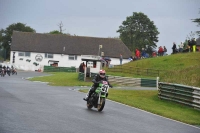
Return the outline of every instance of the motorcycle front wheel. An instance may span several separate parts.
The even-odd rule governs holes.
[[[105,105],[105,98],[100,98],[100,105],[99,103],[97,109],[99,112],[102,111]]]
[[[92,105],[91,105],[87,100],[87,108],[90,109],[94,106]]]

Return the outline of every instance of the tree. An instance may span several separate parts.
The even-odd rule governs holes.
[[[53,30],[55,31],[51,31],[48,33],[53,34],[63,34],[61,33],[57,30]]]
[[[153,21],[152,21],[144,14],[140,12],[139,13],[135,12],[133,12],[133,15],[128,17],[127,17],[125,21],[123,21],[121,26],[119,26],[119,30],[116,31],[120,33],[120,38],[129,49],[133,52],[134,52],[136,48],[140,49],[145,48],[150,55],[152,51],[152,50],[157,47],[156,42],[158,42],[158,37],[157,37],[159,33]]]
[[[3,49],[4,47],[6,58],[9,58],[10,56],[10,47],[12,39],[11,39],[13,31],[15,30],[15,31],[30,32],[36,32],[35,30],[28,26],[25,25],[27,24],[19,23],[15,23],[10,25],[4,30],[3,28],[0,32],[0,44],[2,44]]]
[[[4,31],[2,28],[0,31],[0,50],[3,46],[2,45],[2,41],[1,40],[3,39]]]
[[[198,19],[194,19],[193,22],[196,22],[198,27],[199,25],[200,27],[200,18],[196,18]],[[196,31],[196,32],[200,37],[200,31]]]
[[[188,36],[187,34],[186,40],[192,40],[195,36],[197,34],[191,31],[189,34]]]
[[[195,18],[197,19],[193,19],[192,18],[193,22],[197,23],[198,28],[200,25],[200,18]],[[196,32],[200,37],[200,31],[196,31]]]

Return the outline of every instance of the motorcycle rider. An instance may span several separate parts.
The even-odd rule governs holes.
[[[92,81],[94,83],[90,89],[88,93],[86,98],[82,98],[86,101],[88,101],[88,100],[95,91],[96,90],[98,86],[100,81],[107,81],[110,88],[111,87],[112,88],[113,87],[108,81],[108,77],[107,79],[105,70],[101,70],[100,69],[99,74],[95,75]],[[108,96],[108,94],[105,95]]]
[[[7,66],[6,71],[9,76],[10,76],[10,68],[11,67]]]
[[[4,64],[3,69],[5,76],[6,74],[6,66]]]
[[[1,63],[0,65],[0,73],[2,72],[2,68],[3,70]]]

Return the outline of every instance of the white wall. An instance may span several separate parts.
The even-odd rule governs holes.
[[[45,58],[45,54],[43,53],[39,53],[31,52],[31,56],[29,57],[22,56],[18,56],[19,51],[11,51],[10,58],[10,64],[17,68],[18,69],[23,70],[34,71],[40,69],[44,70],[43,69],[43,66],[50,66],[50,63],[47,61],[52,60],[59,61],[58,63],[58,67],[74,67],[78,68],[80,64],[81,62],[82,64],[82,58],[95,58],[95,56],[88,55],[91,57],[89,57],[84,55],[80,56],[77,56],[77,60],[69,60],[68,57],[69,57],[68,55],[54,54],[53,53],[53,58]],[[120,63],[119,58],[111,58],[111,60],[112,60],[110,64],[115,65],[120,65]],[[36,58],[36,54],[37,55],[40,54],[43,58],[41,62],[36,61],[35,56]],[[15,63],[12,63],[13,59],[13,52],[15,52]],[[129,60],[127,59],[123,59],[123,64],[129,62]],[[33,62],[39,63],[39,65],[37,66],[34,65]],[[25,61],[28,59],[32,61],[29,62]],[[23,60],[18,60],[21,58],[23,58]]]

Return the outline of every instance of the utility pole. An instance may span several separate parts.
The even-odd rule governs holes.
[[[61,20],[61,23],[58,24],[60,31],[61,35],[63,31],[62,29],[63,25]]]

